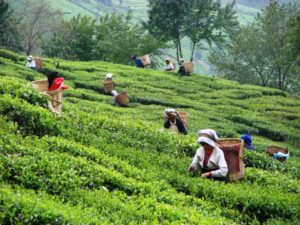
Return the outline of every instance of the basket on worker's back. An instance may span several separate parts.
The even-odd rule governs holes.
[[[186,62],[185,61],[184,66],[186,73],[192,73],[193,71],[193,66],[194,66],[193,62]]]
[[[114,87],[114,82],[112,80],[108,79],[107,79],[103,81],[104,93],[106,94],[110,94]]]
[[[243,178],[244,174],[243,150],[244,144],[243,140],[235,138],[226,138],[222,139],[219,139],[217,142],[218,147],[223,150],[228,169],[227,180],[230,181],[235,181]]]
[[[127,92],[124,92],[124,91],[120,93],[116,96],[116,99],[117,103],[121,106],[128,106],[129,100]]]
[[[145,66],[151,64],[151,62],[150,58],[148,54],[145,55],[140,57],[143,65]]]
[[[268,154],[270,156],[275,158],[281,162],[285,162],[287,159],[289,155],[289,152],[287,148],[283,148],[278,146],[268,146],[266,149],[266,154]],[[278,153],[283,153],[282,155],[278,155]]]
[[[59,88],[53,91],[49,91],[48,92],[49,88],[48,80],[40,80],[31,82],[33,85],[35,87],[41,92],[50,97],[50,100],[49,100],[53,108],[57,113],[61,113],[62,109],[63,92],[64,90],[63,88]]]
[[[38,70],[42,69],[43,65],[42,58],[40,57],[35,57],[34,60],[36,64],[36,69]]]
[[[178,113],[180,118],[186,127],[188,127],[188,116],[187,112],[181,112],[183,111],[179,112]]]

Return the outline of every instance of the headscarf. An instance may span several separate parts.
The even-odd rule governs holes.
[[[197,133],[198,137],[206,137],[210,139],[215,142],[215,140],[216,142],[219,138],[215,130],[209,129],[202,129],[204,130],[199,130]]]
[[[166,110],[164,111],[166,115],[171,114],[175,115],[176,117],[178,114],[178,112],[174,109],[170,108],[166,108],[168,109],[164,109]]]
[[[27,58],[28,61],[32,61],[33,59],[33,58],[30,54]]]
[[[200,136],[197,141],[199,143],[203,142],[206,143],[211,146],[214,147],[216,146],[215,142],[209,138],[208,137]]]
[[[106,79],[112,79],[112,73],[107,73],[106,75]]]

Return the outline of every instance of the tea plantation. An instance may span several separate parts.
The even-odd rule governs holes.
[[[176,74],[113,64],[105,62],[73,62],[60,60],[59,73],[64,77],[69,88],[64,94],[63,113],[59,118],[47,110],[47,99],[31,86],[30,81],[44,79],[46,71],[54,68],[54,59],[44,59],[44,69],[37,73],[25,67],[25,57],[5,50],[0,51],[0,224],[208,224],[300,224],[300,99],[275,89],[246,85],[222,79],[197,75],[180,77]],[[195,142],[197,129],[214,128],[221,137],[240,137],[242,133],[249,133],[253,135],[256,151],[245,150],[245,176],[243,180],[232,183],[226,183],[200,178],[198,174],[190,174],[186,171],[198,146]],[[189,118],[188,136],[174,135],[163,129],[162,113],[166,107],[173,107],[179,110],[188,112]],[[129,107],[123,108],[111,106],[111,96],[103,94],[102,82],[107,72],[112,72],[117,92],[124,90],[129,93],[130,102]],[[268,145],[277,145],[289,148],[290,157],[286,163],[282,163],[266,156],[265,150]]]

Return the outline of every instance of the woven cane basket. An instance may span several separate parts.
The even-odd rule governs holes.
[[[43,65],[42,58],[38,57],[36,57],[35,59],[34,57],[35,64],[36,62],[36,69],[39,69],[37,70],[42,69]]]
[[[185,62],[184,65],[185,71],[188,73],[192,73],[193,71],[193,62]]]
[[[144,66],[151,64],[150,58],[148,54],[147,54],[143,56],[141,56],[141,60]]]
[[[104,93],[106,94],[110,94],[113,89],[113,81],[111,80],[105,80],[103,81]]]
[[[286,154],[288,154],[288,149],[286,148],[281,147],[277,146],[268,146],[266,149],[266,154],[268,154],[268,155],[273,157],[273,154],[275,154],[279,152]],[[286,160],[286,158],[285,157],[281,157],[276,159],[279,160],[281,162],[287,161]]]
[[[186,127],[188,127],[188,116],[187,112],[178,112],[180,118]]]
[[[35,81],[31,82],[34,87],[35,87],[41,92],[50,97],[49,101],[51,102],[52,106],[56,111],[56,112],[61,113],[62,109],[62,107],[63,93],[64,89],[60,88],[53,91],[48,91],[49,87],[48,86],[48,80],[37,80],[39,81]]]
[[[126,92],[122,92],[118,94],[116,98],[116,100],[120,106],[128,106],[129,100],[128,96]]]
[[[243,140],[235,138],[227,138],[223,139],[219,139],[217,142],[218,147],[222,149],[224,153],[224,155],[230,153],[225,150],[227,149],[231,149],[239,146],[239,151],[237,155],[239,165],[237,166],[241,169],[238,172],[234,171],[230,168],[229,162],[226,159],[226,161],[228,165],[228,169],[227,180],[230,181],[234,181],[242,179],[244,176],[244,171],[243,154],[243,150],[244,144]]]

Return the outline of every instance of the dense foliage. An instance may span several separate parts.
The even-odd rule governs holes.
[[[229,43],[225,47],[225,49],[212,53],[211,62],[216,65],[219,74],[226,78],[236,80],[243,83],[256,84],[263,86],[267,86],[290,91],[295,93],[299,92],[300,86],[299,51],[299,46],[298,41],[300,36],[299,31],[299,24],[300,10],[292,5],[280,5],[275,1],[270,1],[269,5],[262,13],[257,15],[255,21],[250,25],[241,29],[240,33]]]
[[[63,112],[59,118],[45,108],[46,98],[30,86],[29,79],[45,79],[44,74],[35,72],[24,67],[24,57],[5,50],[0,50],[0,224],[187,224],[299,224],[299,200],[300,186],[299,167],[300,105],[299,100],[279,90],[239,84],[235,82],[200,76],[179,77],[175,74],[142,69],[101,62],[73,62],[61,60],[59,72],[66,80],[69,90],[64,93]],[[197,147],[195,141],[197,129],[210,128],[216,129],[221,137],[240,137],[241,133],[246,132],[253,134],[256,151],[245,151],[246,170],[244,179],[235,183],[225,183],[202,179],[197,174],[189,175],[186,170]],[[185,136],[171,134],[162,128],[162,110],[170,106],[189,113],[189,135]],[[117,91],[125,90],[129,93],[130,101],[129,107],[122,108],[111,106],[111,96],[103,95],[102,82],[107,72],[112,72]],[[289,147],[290,158],[284,165],[265,155],[264,150],[269,143]],[[53,60],[44,58],[44,64],[47,69],[54,69]]]

